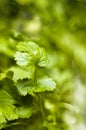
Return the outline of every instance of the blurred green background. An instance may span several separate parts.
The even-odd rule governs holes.
[[[56,127],[49,126],[49,130],[85,130],[86,128],[86,0],[0,0],[0,72],[3,77],[3,73],[11,66],[15,64],[14,58],[14,54],[16,50],[16,46],[19,40],[20,41],[25,41],[32,40],[36,42],[41,46],[45,47],[47,51],[49,59],[49,64],[47,68],[46,69],[47,74],[54,78],[57,83],[57,88],[55,94],[56,101],[54,100],[55,111],[57,115],[57,122]],[[35,130],[38,122],[34,122],[34,127],[30,126],[29,127],[30,130]],[[45,107],[49,107],[47,106],[50,105],[48,101],[45,102]],[[62,102],[65,108],[65,109],[61,109],[60,105],[61,105]],[[68,103],[72,104],[74,107],[70,105],[64,103]],[[70,110],[65,110],[67,107]],[[51,101],[52,103],[52,98]],[[46,123],[45,126],[47,125]]]

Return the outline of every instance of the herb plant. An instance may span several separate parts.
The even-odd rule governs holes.
[[[54,80],[53,82],[53,79],[45,75],[39,76],[37,71],[38,71],[39,68],[45,67],[48,63],[48,57],[44,48],[40,47],[34,42],[30,41],[31,42],[19,42],[19,44],[17,46],[17,51],[14,56],[16,61],[17,65],[13,67],[11,67],[4,77],[1,78],[0,83],[1,87],[0,88],[0,129],[10,127],[16,125],[23,125],[26,127],[28,126],[28,122],[30,122],[35,115],[38,119],[40,115],[41,117],[40,125],[37,126],[39,130],[40,129],[43,127],[43,123],[47,120],[45,111],[44,106],[45,97],[43,96],[48,93],[46,92],[50,92],[52,91],[56,88],[56,84]]]
[[[0,0],[0,129],[5,130],[68,130],[86,130],[86,67],[86,12],[86,0],[24,0]]]

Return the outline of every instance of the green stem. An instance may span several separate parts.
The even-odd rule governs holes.
[[[44,121],[45,119],[45,113],[43,108],[43,104],[41,100],[39,93],[38,95],[39,102],[40,106],[40,110],[43,118]]]
[[[45,120],[45,115],[42,102],[39,94],[37,94],[37,99],[39,103],[40,107],[41,115],[42,113],[43,120]],[[37,82],[37,69],[35,67],[34,76],[34,85],[36,88]]]
[[[15,123],[7,124],[4,126],[3,125],[3,129],[6,128],[17,125],[25,125],[26,127],[26,124],[22,122],[13,122]]]
[[[37,83],[37,70],[35,68],[34,75],[34,85],[38,84]]]

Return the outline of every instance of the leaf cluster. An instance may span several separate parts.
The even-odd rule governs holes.
[[[15,58],[17,65],[18,66],[12,67],[10,68],[6,75],[1,77],[0,84],[0,129],[7,127],[11,127],[11,125],[22,124],[21,120],[19,119],[28,119],[32,116],[37,113],[38,110],[35,110],[35,104],[37,105],[42,102],[40,98],[38,100],[38,95],[40,95],[42,94],[40,93],[53,91],[56,87],[56,83],[54,82],[52,78],[47,77],[47,76],[39,78],[36,71],[37,71],[38,67],[42,67],[46,66],[47,62],[47,55],[45,50],[37,45],[35,42],[31,42],[20,42],[17,47],[17,51],[14,57],[16,57]],[[43,110],[42,111],[41,109],[41,113],[44,113]],[[37,98],[36,101],[33,99]],[[43,106],[40,108],[43,109]],[[26,125],[28,124],[23,124]],[[32,70],[33,68],[33,72]],[[12,120],[12,124],[11,122]]]

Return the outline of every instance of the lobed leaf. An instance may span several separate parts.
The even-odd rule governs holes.
[[[21,104],[20,99],[19,101],[20,97],[18,94],[16,87],[15,87],[13,82],[11,80],[7,79],[3,79],[3,81],[0,81],[0,129],[3,128],[6,123],[8,123],[8,121],[10,121],[20,118],[29,118],[32,114],[32,108],[29,108],[29,106],[25,106],[24,104]]]
[[[18,46],[17,47],[18,50],[15,55],[15,59],[18,65],[21,66],[29,66],[33,65],[34,66],[38,66],[42,67],[46,66],[48,62],[47,55],[45,49],[44,49],[40,47],[34,42],[30,42],[32,41],[28,42],[19,42]]]
[[[27,118],[31,117],[33,111],[31,107],[30,108],[28,107],[22,106],[24,107],[20,107],[16,109],[16,112],[19,118]]]
[[[20,80],[24,79],[29,78],[27,79],[32,79],[33,77],[34,69],[36,69],[32,66],[31,66],[27,68],[17,67],[12,67],[8,70],[13,72],[13,77],[12,78],[14,82],[17,82],[17,80],[22,79]]]
[[[31,64],[29,63],[31,59],[31,57],[28,53],[16,52],[15,56],[15,60],[16,60],[18,65],[21,66],[28,66],[26,65]]]
[[[25,80],[20,80],[15,84],[17,88],[20,95],[25,96],[28,94],[33,95],[34,95],[33,90],[34,90],[33,81],[32,80],[24,79]]]
[[[44,77],[38,80],[38,85],[37,89],[33,90],[36,92],[50,91],[52,91],[56,88],[56,84],[53,80],[53,79],[48,77]]]
[[[53,80],[52,78],[45,77],[43,78],[42,78],[38,80],[36,85],[33,84],[35,83],[31,80],[23,79],[25,80],[20,80],[15,84],[18,90],[20,95],[24,96],[28,94],[32,95],[33,97],[35,94],[35,93],[48,91],[52,91],[56,88],[56,84]]]

